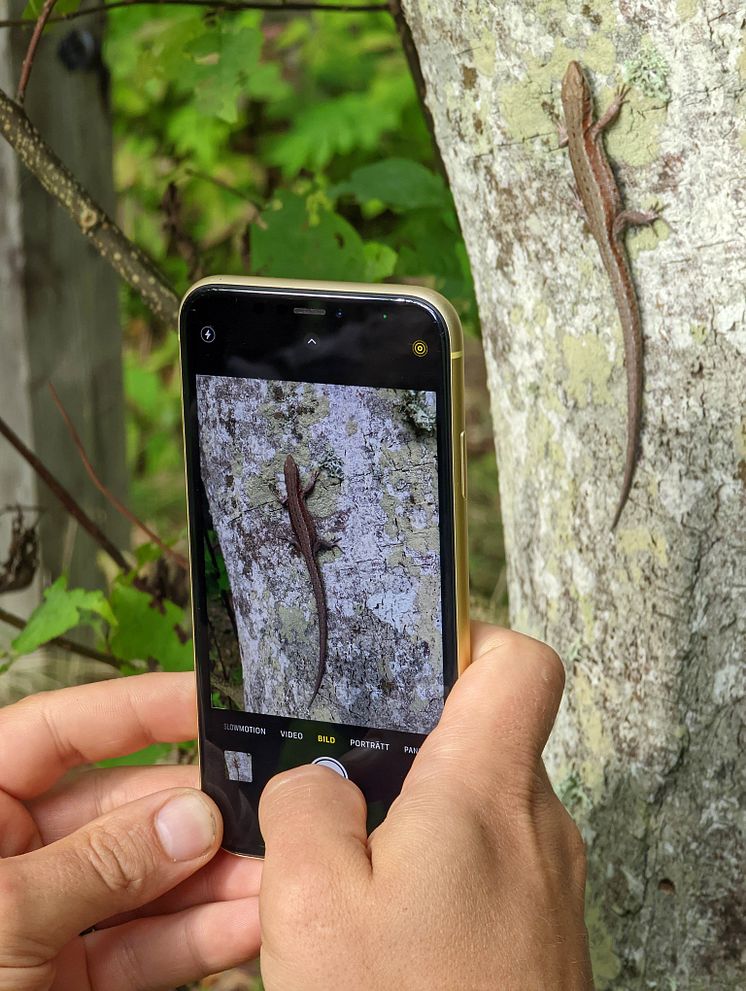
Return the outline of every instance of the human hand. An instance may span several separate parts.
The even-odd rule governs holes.
[[[593,988],[584,920],[585,856],[579,832],[552,790],[541,758],[562,694],[565,673],[554,651],[533,639],[482,624],[474,627],[473,662],[452,690],[439,724],[423,745],[386,820],[367,838],[365,826],[365,802],[354,784],[323,768],[308,765],[276,776],[265,789],[259,811],[266,852],[260,899],[262,927],[261,969],[266,991],[452,991],[456,987],[477,991],[586,991]]]
[[[196,732],[194,675],[155,673],[34,695],[0,711],[0,971],[0,991],[164,991],[255,957],[259,944],[257,900],[261,864],[219,851],[223,825],[216,805],[198,790],[198,768],[184,765],[93,769],[64,776],[69,769],[89,762],[131,753],[155,741],[174,742],[192,739]],[[96,931],[78,935],[95,924]]]

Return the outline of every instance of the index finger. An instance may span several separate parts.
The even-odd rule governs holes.
[[[534,773],[553,725],[564,688],[564,668],[557,654],[547,645],[530,637],[509,630],[475,623],[472,628],[472,663],[457,681],[449,696],[439,723],[422,746],[405,783],[405,787],[434,774],[440,781],[486,778],[491,781],[519,769]]]
[[[132,753],[155,742],[180,742],[193,739],[196,734],[195,682],[193,672],[163,672],[132,676],[36,694],[0,710],[0,788],[21,801],[40,795],[73,766]]]

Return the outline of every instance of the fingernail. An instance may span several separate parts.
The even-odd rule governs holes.
[[[187,861],[199,857],[208,851],[213,845],[216,833],[216,823],[211,809],[199,795],[188,792],[170,800],[158,812],[155,821],[155,826],[162,846],[168,857],[175,861]]]

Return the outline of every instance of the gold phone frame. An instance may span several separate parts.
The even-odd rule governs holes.
[[[178,324],[180,372],[181,377],[181,321],[182,310],[196,290],[206,287],[264,289],[278,291],[286,290],[288,295],[307,296],[340,295],[377,297],[381,299],[421,301],[435,308],[442,318],[447,330],[450,357],[451,433],[452,480],[453,550],[455,585],[455,623],[458,676],[462,674],[471,661],[470,642],[468,557],[466,502],[466,453],[464,411],[464,355],[463,332],[457,312],[450,302],[437,291],[419,286],[288,279],[245,276],[217,275],[201,279],[192,285],[181,300]],[[182,379],[182,432],[184,447],[185,477],[186,484],[186,424],[184,416]],[[191,558],[191,520],[187,501],[187,516],[189,552]],[[194,600],[192,602],[192,622],[195,629]],[[197,662],[195,638],[195,668]]]

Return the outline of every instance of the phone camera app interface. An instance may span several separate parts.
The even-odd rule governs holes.
[[[274,773],[311,762],[350,778],[362,789],[369,806],[369,829],[383,819],[424,739],[438,722],[455,670],[453,614],[447,609],[452,519],[448,498],[449,432],[441,326],[430,311],[413,304],[293,300],[283,302],[220,292],[192,311],[183,340],[197,662],[200,694],[200,754],[203,787],[219,803],[225,823],[225,846],[238,852],[262,853],[257,811],[261,790]]]
[[[201,466],[210,519],[205,531],[204,562],[207,580],[212,706],[264,714],[423,733],[431,731],[442,711],[443,693],[435,394],[430,392],[198,375],[196,384]]]

